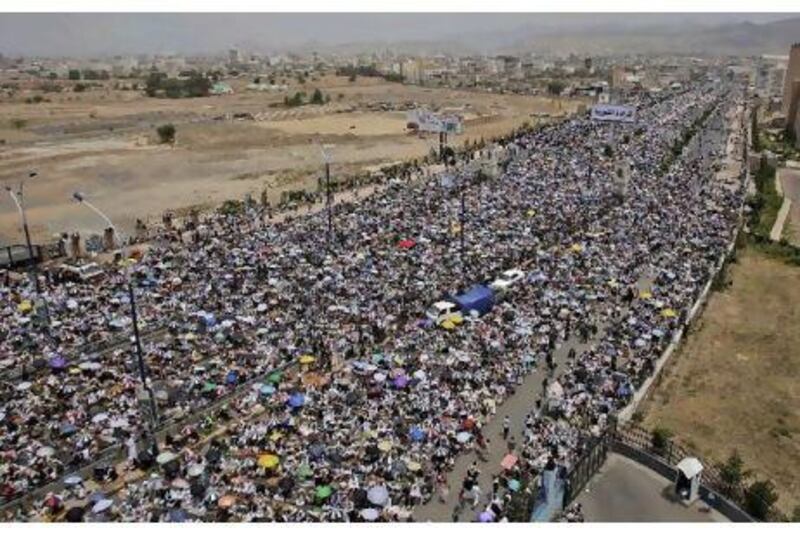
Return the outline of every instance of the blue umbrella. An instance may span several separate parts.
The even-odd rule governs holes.
[[[226,377],[226,384],[230,385],[234,385],[237,383],[238,379],[239,376],[237,371],[236,370],[232,370],[230,371],[229,371]]]
[[[305,396],[301,393],[295,393],[289,398],[288,403],[291,407],[296,408],[303,406],[305,402]]]
[[[418,442],[422,441],[425,437],[425,432],[420,428],[415,426],[410,429],[410,437],[413,441]]]
[[[61,436],[69,436],[75,433],[76,433],[77,429],[73,424],[65,423],[66,424],[62,424],[60,428],[60,432]]]
[[[263,396],[268,396],[272,395],[275,391],[275,387],[271,385],[266,384],[261,386],[259,390],[260,394],[265,395]]]
[[[175,508],[169,511],[169,522],[176,522],[181,523],[186,521],[187,515],[186,510],[179,508]]]

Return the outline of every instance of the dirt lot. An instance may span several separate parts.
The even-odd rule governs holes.
[[[95,216],[70,202],[72,191],[81,190],[112,215],[129,232],[136,218],[158,217],[164,210],[203,204],[214,204],[268,188],[273,199],[278,199],[281,190],[298,187],[297,183],[315,183],[314,174],[320,171],[321,159],[316,140],[332,145],[333,172],[352,172],[360,168],[423,156],[438,144],[434,136],[423,138],[405,133],[405,112],[367,109],[370,104],[415,102],[432,109],[449,107],[466,117],[466,133],[451,139],[452,144],[505,133],[527,121],[535,122],[531,115],[543,112],[557,114],[574,111],[581,101],[421,88],[361,78],[354,84],[343,78],[331,77],[289,88],[289,95],[300,89],[310,95],[317,86],[332,99],[327,106],[305,106],[288,110],[277,107],[286,93],[255,93],[244,90],[248,79],[231,82],[236,94],[206,98],[173,100],[148,98],[137,92],[102,89],[81,93],[66,92],[45,94],[50,103],[24,104],[25,93],[13,100],[0,101],[0,179],[11,183],[36,168],[40,175],[26,186],[29,219],[35,239],[44,239],[59,231],[99,231]],[[19,231],[17,214],[10,201],[0,201],[0,241],[18,241]],[[177,146],[157,146],[155,128],[169,121],[177,126]],[[218,120],[233,113],[250,113],[265,120]]]
[[[781,496],[777,506],[789,514],[795,505],[800,505],[800,326],[800,269],[766,257],[751,248],[739,253],[739,260],[729,271],[732,287],[712,296],[696,331],[692,333],[644,408],[646,427],[665,427],[673,431],[677,438],[707,460],[724,461],[734,448],[742,455],[747,469],[751,469],[757,477],[771,479],[776,485]]]

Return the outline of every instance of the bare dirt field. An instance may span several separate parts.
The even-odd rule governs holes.
[[[244,89],[249,80],[233,80],[234,95],[178,100],[149,98],[138,92],[104,88],[80,93],[66,92],[45,94],[50,102],[26,104],[23,98],[0,100],[0,182],[13,183],[34,168],[40,175],[25,186],[29,219],[34,239],[47,239],[56,232],[77,230],[95,232],[100,230],[95,216],[70,202],[71,193],[79,189],[115,218],[118,224],[129,232],[136,217],[146,219],[160,216],[164,210],[212,204],[268,189],[272,200],[277,200],[282,190],[314,185],[322,163],[317,141],[331,145],[332,172],[349,173],[376,165],[424,156],[439,142],[432,134],[425,138],[406,133],[405,112],[379,109],[376,104],[418,104],[429,108],[455,110],[465,116],[465,134],[451,137],[452,144],[504,134],[526,122],[535,123],[534,113],[562,114],[575,111],[581,101],[424,88],[360,78],[353,84],[345,78],[331,77],[290,87],[287,93],[253,92]],[[0,243],[21,241],[17,212],[8,198],[0,202]],[[304,106],[287,110],[280,105],[285,95],[301,90],[310,95],[318,87],[332,100],[324,106]],[[176,147],[157,145],[155,129],[166,122],[177,125]],[[260,120],[231,120],[234,113],[249,113]]]
[[[733,286],[712,296],[697,329],[691,335],[644,406],[644,423],[647,428],[664,427],[672,431],[678,440],[707,460],[723,462],[735,448],[756,478],[773,480],[780,495],[778,506],[788,514],[800,501],[800,326],[800,307],[800,269],[765,256],[750,247],[739,252],[739,260],[728,273]]]

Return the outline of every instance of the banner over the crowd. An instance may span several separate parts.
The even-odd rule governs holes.
[[[613,105],[596,105],[592,107],[591,114],[592,120],[623,122],[636,122],[636,110],[633,106]]]

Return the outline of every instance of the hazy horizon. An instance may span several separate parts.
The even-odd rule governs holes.
[[[705,13],[629,14],[601,13],[558,14],[550,13],[448,13],[434,14],[412,13],[312,13],[308,14],[264,13],[175,14],[155,13],[80,13],[16,14],[0,14],[0,54],[15,56],[85,57],[144,53],[215,54],[233,46],[256,52],[277,52],[301,48],[318,47],[320,51],[335,46],[424,42],[429,43],[452,43],[475,50],[494,49],[515,40],[584,30],[615,32],[634,31],[655,27],[677,31],[745,22],[764,23],[798,16],[798,14]]]

